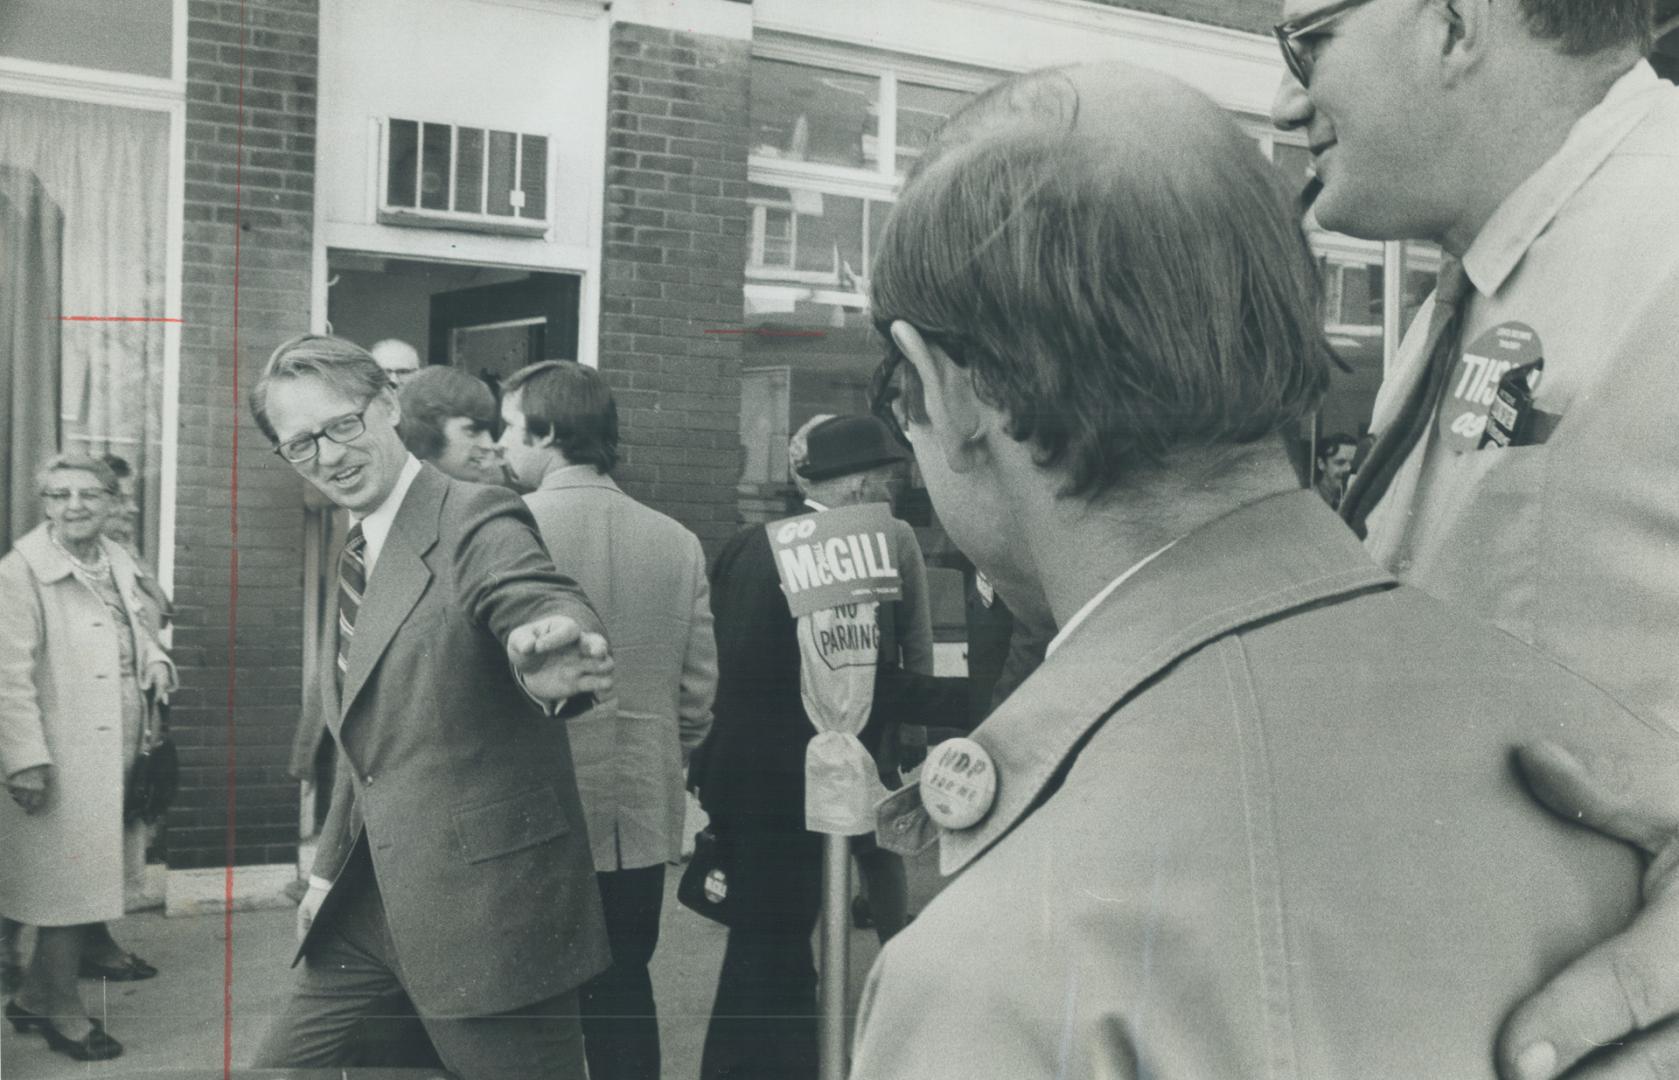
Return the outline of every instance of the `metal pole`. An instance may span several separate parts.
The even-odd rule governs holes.
[[[850,846],[848,837],[841,835],[824,835],[824,896],[821,932],[820,1011],[820,1080],[845,1080],[848,1070],[845,1008],[848,986],[850,876]]]

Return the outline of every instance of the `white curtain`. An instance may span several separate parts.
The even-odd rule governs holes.
[[[141,542],[149,559],[156,558],[165,328],[159,321],[110,321],[113,317],[156,320],[164,316],[167,265],[168,115],[161,112],[80,103],[0,92],[0,164],[33,173],[64,217],[62,272],[62,432],[66,447],[120,455],[133,467],[142,509]],[[80,321],[75,317],[98,317],[104,321]]]

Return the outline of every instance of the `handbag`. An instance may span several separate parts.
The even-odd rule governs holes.
[[[740,901],[731,891],[729,850],[726,839],[708,827],[695,835],[695,849],[678,883],[677,898],[680,903],[708,919],[730,927]]]
[[[144,741],[126,780],[124,804],[124,824],[130,824],[138,820],[148,823],[155,823],[172,803],[178,789],[179,777],[178,751],[173,741],[164,731],[167,727],[168,705],[155,701],[151,707],[156,710],[158,722],[154,730],[161,733],[155,738]]]

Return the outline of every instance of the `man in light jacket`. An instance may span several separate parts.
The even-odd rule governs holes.
[[[685,806],[683,771],[689,755],[710,731],[717,667],[705,562],[700,543],[691,530],[627,496],[608,475],[617,461],[618,423],[612,393],[594,370],[575,363],[550,361],[525,367],[504,385],[502,446],[517,480],[536,489],[524,497],[561,571],[579,582],[594,603],[613,643],[619,665],[618,698],[570,722],[569,729],[612,953],[612,967],[584,986],[581,999],[586,1053],[594,1080],[657,1080],[660,1070],[659,1034],[648,965],[657,944],[666,862],[678,859]]]

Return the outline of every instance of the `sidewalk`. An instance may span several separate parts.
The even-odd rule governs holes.
[[[6,1024],[0,1032],[0,1077],[4,1080],[102,1080],[163,1075],[178,1070],[212,1071],[220,1077],[223,1061],[224,975],[227,953],[223,915],[170,919],[150,912],[129,917],[114,928],[120,942],[162,969],[158,978],[141,983],[82,983],[84,1000],[127,1051],[111,1062],[80,1063],[50,1051],[39,1034],[17,1034]],[[674,898],[681,867],[668,868],[660,940],[652,966],[667,1080],[695,1079],[727,931],[682,907]],[[273,1013],[285,998],[294,976],[288,966],[293,946],[293,910],[235,912],[232,922],[231,1040],[234,1067],[248,1062]],[[854,1006],[864,977],[878,950],[873,931],[852,931],[850,1005]],[[937,889],[936,851],[910,865],[911,910],[919,910]]]

